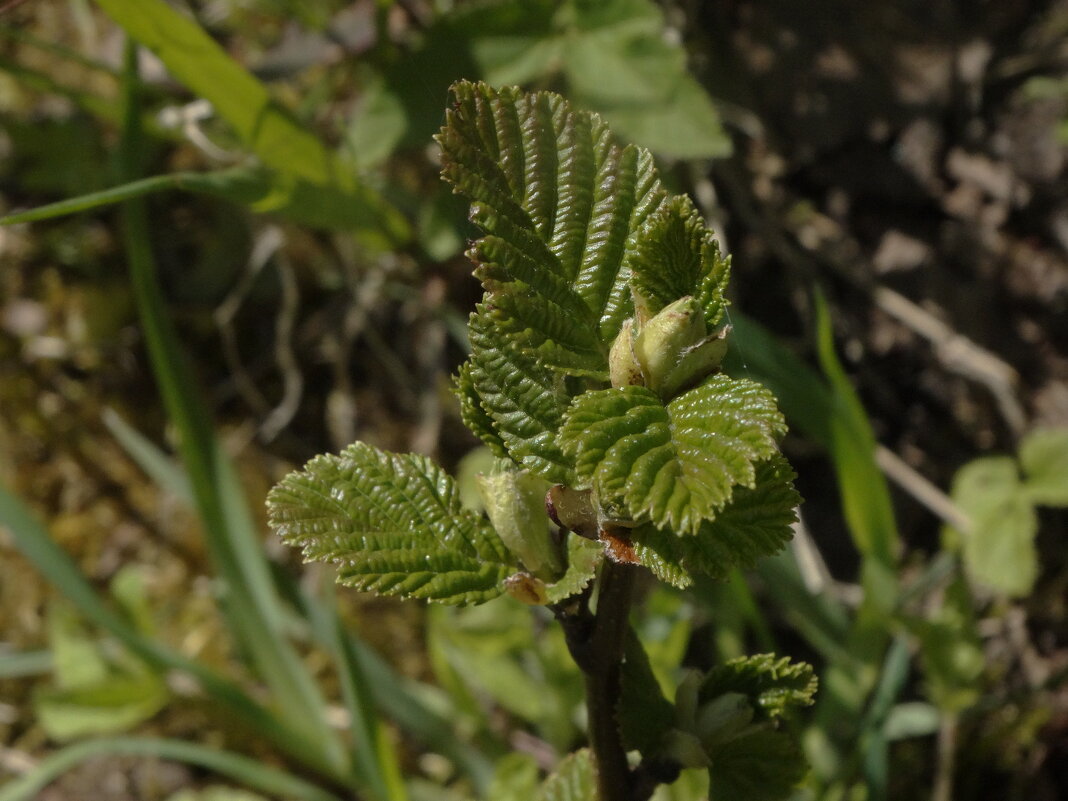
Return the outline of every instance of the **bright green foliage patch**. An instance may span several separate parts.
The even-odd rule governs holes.
[[[487,233],[468,251],[486,291],[484,306],[500,313],[496,327],[551,367],[573,375],[607,376],[607,348],[631,308],[628,284],[620,279],[627,238],[665,199],[650,154],[633,146],[618,147],[599,117],[571,109],[561,97],[547,93],[525,94],[513,89],[491,90],[484,86],[461,82],[454,87],[455,103],[438,138],[443,150],[443,177],[471,201],[471,219]]]
[[[959,544],[967,571],[973,579],[994,590],[1010,596],[1023,597],[1031,592],[1039,572],[1038,554],[1035,544],[1038,527],[1037,505],[1068,507],[1068,427],[1036,429],[1026,436],[1020,444],[1018,459],[1006,456],[981,457],[962,467],[953,481],[952,499],[966,515],[970,525],[963,531],[951,529],[953,541]]]
[[[586,393],[574,401],[559,435],[564,452],[574,459],[580,480],[590,483],[603,501],[620,497],[634,519],[686,534],[696,534],[703,522],[711,520],[731,499],[735,485],[755,487],[755,462],[773,457],[777,453],[775,437],[786,427],[769,391],[754,382],[717,375],[665,405],[649,388],[635,386]]]
[[[272,490],[267,501],[271,523],[287,543],[300,547],[307,560],[333,561],[339,565],[339,581],[359,589],[452,603],[483,602],[501,593],[513,559],[487,521],[462,507],[454,480],[423,456],[388,454],[357,441],[339,455],[320,455],[306,465],[304,471],[292,473]]]
[[[756,482],[754,488],[736,487],[731,503],[711,521],[704,522],[694,537],[679,537],[672,532],[645,524],[633,531],[636,552],[641,563],[649,567],[658,578],[679,587],[685,587],[692,583],[692,575],[701,574],[722,578],[732,566],[749,568],[761,557],[778,552],[791,538],[791,525],[797,520],[795,510],[801,499],[793,485],[794,472],[783,456],[776,457],[756,467]]]

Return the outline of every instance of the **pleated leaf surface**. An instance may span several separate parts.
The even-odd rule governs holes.
[[[301,470],[289,474],[268,495],[268,512],[271,525],[287,543],[300,547],[306,560],[337,563],[340,583],[381,594],[460,604],[484,602],[503,593],[503,580],[516,570],[514,560],[486,519],[462,507],[455,481],[430,460],[413,454],[397,455],[357,442],[338,454],[317,456]]]

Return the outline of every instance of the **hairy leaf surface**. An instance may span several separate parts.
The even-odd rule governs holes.
[[[568,535],[568,566],[564,575],[553,584],[547,585],[546,592],[548,603],[558,603],[582,591],[594,578],[604,555],[604,547],[598,542],[586,539],[576,535]]]
[[[631,274],[631,284],[651,316],[683,296],[695,296],[703,307],[706,323],[711,330],[721,321],[726,304],[724,293],[729,276],[729,260],[721,255],[715,238],[688,197],[679,196],[671,199],[650,216],[636,234],[628,251],[626,265]]]
[[[574,459],[578,477],[596,490],[602,501],[621,499],[634,519],[685,534],[694,534],[729,502],[737,486],[756,487],[756,464],[777,454],[775,438],[786,429],[771,393],[759,384],[718,374],[710,377],[702,384],[664,405],[658,395],[645,387],[631,386],[586,393],[575,400],[568,412],[558,440],[564,453]]]
[[[572,109],[560,96],[545,92],[526,94],[514,88],[494,89],[486,85],[460,82],[453,86],[454,105],[438,138],[443,150],[443,176],[472,201],[471,218],[487,233],[468,252],[486,291],[485,304],[500,311],[511,336],[553,368],[577,375],[606,376],[608,345],[630,309],[623,263],[627,239],[662,202],[665,196],[649,153],[633,146],[621,147],[614,143],[605,124],[596,115]]]
[[[696,537],[683,537],[648,524],[633,530],[635,554],[640,562],[651,569],[658,578],[681,588],[691,584],[693,575],[702,574],[721,579],[732,567],[749,568],[761,558],[778,552],[790,540],[800,498],[793,486],[794,472],[784,457],[778,455],[756,466],[756,486],[736,488],[731,501],[713,520],[704,522]]]
[[[513,341],[497,333],[499,314],[481,305],[470,320],[469,327],[472,354],[464,369],[469,377],[470,385],[508,454],[522,467],[551,481],[568,484],[573,476],[570,464],[554,441],[570,398],[562,376],[540,364]]]
[[[735,659],[712,669],[704,680],[699,691],[699,700],[703,703],[726,693],[740,693],[748,697],[756,709],[760,710],[766,717],[777,718],[799,707],[811,705],[817,688],[817,682],[811,666],[805,663],[793,663],[786,657],[777,658],[774,654],[760,654]]]
[[[362,590],[459,604],[484,602],[502,593],[504,579],[515,570],[514,560],[487,521],[462,507],[455,481],[429,460],[412,454],[396,455],[356,442],[340,454],[317,456],[300,471],[292,472],[269,493],[268,506],[270,523],[287,543],[301,547],[305,560],[330,561],[339,565],[339,581]]]

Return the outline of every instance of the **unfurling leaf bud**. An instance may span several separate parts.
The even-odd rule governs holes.
[[[548,582],[554,582],[565,569],[562,555],[549,527],[544,510],[544,501],[547,484],[543,479],[525,472],[510,471],[487,476],[478,476],[478,487],[487,513],[500,538],[534,576]]]
[[[633,356],[640,366],[645,385],[665,398],[670,398],[680,390],[717,370],[726,352],[727,327],[707,337],[703,308],[693,296],[685,296],[665,307],[642,326],[632,345]]]
[[[691,296],[686,296],[668,305],[643,325],[633,345],[634,355],[639,364],[647,387],[659,392],[664,379],[678,363],[683,351],[699,343],[705,336],[705,326],[702,311],[698,302]]]
[[[683,350],[677,363],[664,378],[659,393],[664,397],[672,397],[680,390],[699,381],[708,375],[718,370],[727,351],[727,336],[730,331],[730,326],[726,326],[696,344]]]
[[[642,369],[635,356],[633,348],[633,337],[634,319],[627,319],[624,323],[611,348],[609,356],[609,367],[612,386],[618,388],[627,386],[644,384]]]

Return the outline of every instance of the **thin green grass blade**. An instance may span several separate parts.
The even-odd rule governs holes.
[[[383,734],[383,724],[379,719],[371,684],[359,655],[351,645],[352,634],[347,633],[337,612],[336,585],[333,581],[321,581],[321,596],[302,595],[305,609],[319,638],[328,645],[336,666],[342,697],[350,718],[354,771],[358,774],[370,798],[379,801],[407,801],[407,794],[403,782],[399,781],[398,758],[391,742]]]
[[[452,722],[453,716],[448,709],[433,708],[420,698],[420,685],[397,676],[391,667],[369,646],[350,636],[348,646],[359,661],[365,675],[374,689],[374,700],[380,711],[393,720],[432,751],[444,756],[459,768],[470,780],[480,795],[488,788],[494,773],[493,763],[459,736]]]
[[[406,801],[406,791],[399,775],[397,756],[391,742],[381,736],[382,724],[378,719],[375,699],[368,688],[372,686],[365,673],[362,663],[351,642],[353,635],[345,633],[336,612],[335,585],[328,582],[322,589],[327,597],[319,599],[301,591],[295,586],[288,587],[288,591],[297,595],[318,639],[331,650],[336,664],[343,697],[349,714],[353,745],[353,765],[364,785],[382,801]],[[110,409],[104,413],[104,423],[127,452],[158,485],[172,492],[194,511],[195,503],[186,473],[159,448]]]
[[[855,542],[862,554],[873,558],[883,565],[893,566],[900,548],[898,533],[886,480],[875,460],[876,441],[866,414],[835,353],[830,317],[823,294],[817,293],[815,297],[817,328],[818,354],[821,366],[830,384],[833,406],[828,410],[831,436],[831,451],[838,473],[845,515]]]
[[[348,231],[359,230],[366,222],[358,207],[329,190],[322,190],[306,182],[285,180],[284,191],[279,188],[281,177],[258,165],[244,165],[210,172],[180,172],[134,180],[120,185],[27,210],[16,212],[0,218],[0,225],[35,222],[87,211],[160,192],[176,190],[208,195],[247,207],[256,212],[276,214],[313,228]]]
[[[9,653],[0,653],[0,679],[9,679],[48,674],[53,668],[53,660],[52,653],[46,650]]]
[[[195,500],[188,476],[181,467],[154,443],[134,428],[112,409],[105,409],[102,415],[102,420],[109,431],[128,454],[158,487],[170,493],[190,509],[195,511]]]
[[[221,712],[232,715],[249,729],[269,739],[285,751],[300,758],[308,750],[305,742],[265,709],[251,699],[236,686],[204,666],[143,635],[132,625],[103,603],[69,556],[60,548],[20,501],[4,488],[0,486],[0,522],[10,533],[18,550],[88,621],[108,632],[149,665],[160,671],[172,670],[189,676],[220,708]]]
[[[409,226],[401,215],[370,188],[357,181],[353,166],[344,162],[273,99],[265,86],[224,51],[196,22],[172,8],[163,0],[98,0],[98,5],[134,39],[157,55],[175,78],[196,94],[210,101],[216,112],[230,124],[238,136],[262,163],[290,179],[274,182],[274,190],[283,197],[291,192],[295,184],[302,183],[333,196],[333,203],[348,204],[350,211],[362,222],[358,227],[369,235],[374,233],[377,244],[386,246],[404,241],[409,235]]]
[[[884,801],[888,798],[889,770],[889,739],[886,732],[886,724],[895,702],[902,690],[908,677],[910,662],[908,638],[900,634],[894,640],[888,650],[881,669],[879,682],[872,694],[870,704],[861,727],[862,761],[866,787],[870,801]]]
[[[65,772],[87,760],[107,756],[128,755],[177,761],[201,767],[240,783],[248,788],[275,796],[302,801],[341,801],[338,797],[309,782],[264,764],[259,760],[185,741],[143,737],[117,737],[84,741],[64,748],[41,761],[34,769],[0,788],[0,801],[32,801],[42,789]]]
[[[754,569],[762,580],[766,592],[772,597],[790,625],[796,631],[829,662],[851,662],[851,657],[843,644],[848,634],[850,623],[849,613],[841,603],[826,594],[812,593],[805,584],[799,569],[795,555],[790,548],[777,555],[761,560]]]
[[[211,428],[210,417],[195,390],[195,384],[168,316],[156,276],[145,211],[139,200],[127,200],[122,209],[123,234],[133,291],[154,373],[166,409],[179,434],[179,453],[188,472],[212,561],[227,589],[223,607],[232,632],[272,691],[272,701],[293,733],[305,740],[304,757],[312,756],[311,765],[336,779],[346,779],[350,767],[337,737],[325,721],[325,705],[315,683],[285,638],[283,618],[259,535],[252,523],[242,489]],[[131,47],[127,60],[126,111],[123,136],[119,149],[123,179],[135,179],[142,138],[138,105],[136,64]]]

